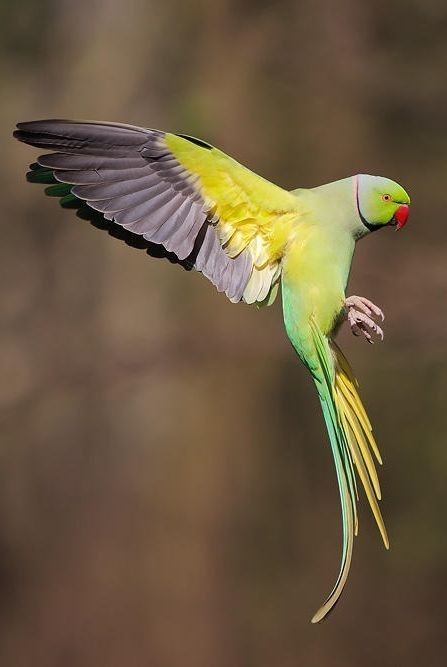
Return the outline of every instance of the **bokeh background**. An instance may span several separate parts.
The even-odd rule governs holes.
[[[446,216],[447,204],[447,6],[444,0],[279,0],[275,2],[218,0],[88,0],[0,0],[1,239],[0,444],[0,660],[3,667],[141,667],[240,667],[445,665],[447,562],[447,413]],[[413,198],[410,224],[398,235],[385,231],[359,243],[349,289],[379,302],[387,314],[385,343],[371,347],[342,331],[340,341],[356,370],[384,457],[382,501],[393,548],[386,554],[363,498],[360,505],[361,525],[348,587],[334,614],[320,627],[308,622],[334,582],[340,551],[340,511],[332,461],[311,380],[292,352],[282,329],[280,303],[263,310],[231,304],[201,277],[131,249],[65,211],[23,177],[37,152],[10,139],[15,121],[44,117],[115,120],[194,134],[216,144],[262,175],[288,188],[309,187],[360,172],[384,174],[406,185]]]

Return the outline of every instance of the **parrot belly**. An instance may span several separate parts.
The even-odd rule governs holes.
[[[295,239],[291,240],[284,257],[282,281],[283,287],[283,298],[287,306],[284,312],[293,314],[293,322],[287,317],[285,323],[287,332],[292,339],[300,344],[301,351],[300,356],[306,362],[309,358],[310,319],[312,318],[323,334],[329,337],[344,306],[346,285],[348,280],[354,247],[354,241],[348,235],[344,236],[340,235],[340,230],[333,230],[328,226],[318,225],[304,222],[299,225],[299,231]]]

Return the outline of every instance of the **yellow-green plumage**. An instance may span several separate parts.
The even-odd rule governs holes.
[[[306,195],[308,209],[284,256],[282,277],[284,317],[287,333],[295,349],[312,374],[321,402],[334,456],[343,512],[344,536],[342,561],[340,577],[328,600],[314,617],[313,622],[321,620],[335,604],[342,590],[350,564],[353,536],[357,529],[356,494],[354,467],[355,465],[387,547],[388,540],[376,498],[380,496],[377,476],[369,449],[376,448],[366,414],[358,396],[355,382],[346,360],[330,338],[344,304],[346,287],[354,248],[354,241],[349,230],[334,224],[334,219],[326,215],[326,202],[332,198],[334,203],[334,211],[342,210],[345,217],[355,205],[350,201],[346,181],[325,187],[323,202],[313,195]]]
[[[120,124],[51,120],[19,124],[14,136],[20,140],[52,152],[41,155],[28,176],[31,181],[51,184],[46,193],[63,198],[61,204],[76,208],[81,204],[103,216],[100,226],[138,248],[146,242],[160,245],[187,268],[196,267],[233,301],[268,305],[274,300],[281,280],[285,328],[294,348],[314,378],[334,458],[342,508],[343,544],[340,572],[332,592],[312,620],[317,623],[326,616],[338,600],[349,572],[354,538],[358,528],[356,470],[387,548],[388,538],[378,504],[380,488],[373,456],[382,463],[368,417],[357,392],[357,384],[347,361],[333,339],[345,307],[346,289],[356,240],[387,224],[405,225],[408,214],[409,197],[403,188],[391,180],[362,174],[313,189],[288,192],[258,176],[216,148],[194,138]]]
[[[233,257],[245,250],[249,252],[253,260],[254,268],[252,276],[244,292],[244,299],[247,303],[262,302],[267,299],[273,285],[278,281],[280,274],[280,261],[293,226],[300,215],[296,197],[292,194],[255,174],[218,149],[214,148],[209,149],[193,144],[187,139],[171,134],[166,134],[165,140],[168,147],[182,165],[198,178],[198,184],[209,209],[218,220],[217,227],[219,236],[228,254]]]

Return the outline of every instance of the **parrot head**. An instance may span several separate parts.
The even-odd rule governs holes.
[[[410,199],[408,193],[397,183],[387,178],[363,174],[354,177],[355,194],[358,213],[362,223],[370,232],[389,225],[395,226],[396,230],[400,229],[406,224],[409,214]]]

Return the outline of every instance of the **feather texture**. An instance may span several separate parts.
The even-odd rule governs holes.
[[[333,333],[344,302],[344,290],[352,255],[352,239],[346,236],[344,246],[339,231],[333,226],[317,225],[317,212],[301,229],[301,236],[291,243],[285,256],[282,277],[284,319],[287,333],[296,351],[311,373],[317,390],[327,430],[335,467],[342,511],[343,535],[340,568],[333,590],[311,620],[316,623],[324,619],[338,602],[347,579],[352,557],[354,537],[358,531],[358,478],[365,491],[370,506],[379,528],[385,547],[390,546],[379,506],[380,487],[373,457],[381,460],[372,432],[370,423],[358,394],[356,381],[347,361],[333,340]]]
[[[317,386],[331,445],[337,476],[342,509],[343,527],[343,546],[341,563],[338,578],[328,598],[312,618],[313,624],[321,621],[335,606],[343,590],[349,571],[351,561],[354,535],[358,532],[358,523],[356,503],[357,489],[354,469],[356,469],[364,489],[381,534],[385,547],[389,549],[389,542],[383,519],[377,501],[380,497],[380,490],[377,475],[371,455],[371,451],[378,451],[366,413],[356,388],[357,384],[347,361],[336,344],[327,340],[312,319],[311,327],[316,353],[320,364],[321,374]]]
[[[47,120],[18,124],[15,137],[21,141],[53,151],[38,157],[38,165],[51,170],[58,181],[71,185],[70,191],[54,186],[48,194],[66,196],[70,194],[104,215],[105,219],[119,224],[149,241],[163,245],[181,260],[194,256],[194,267],[208,278],[233,301],[265,302],[273,286],[272,276],[277,275],[285,242],[279,247],[271,242],[276,229],[290,228],[298,215],[296,197],[258,176],[208,144],[194,138],[120,124]]]

